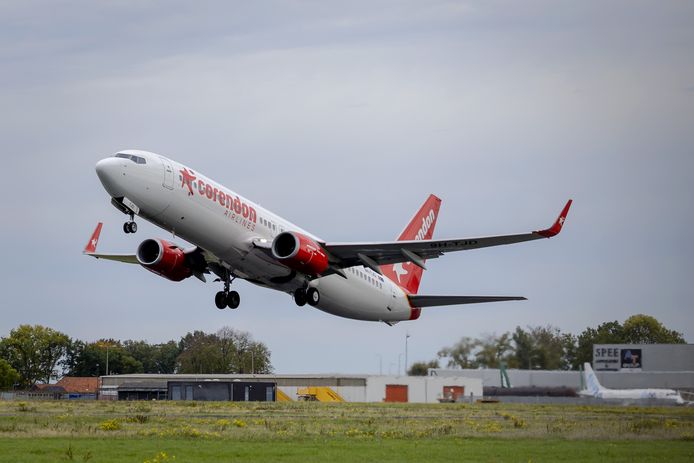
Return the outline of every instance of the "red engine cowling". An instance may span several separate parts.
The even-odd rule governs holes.
[[[184,251],[175,245],[164,240],[156,239],[147,239],[140,244],[136,254],[138,262],[149,271],[173,281],[180,281],[191,276],[192,272],[191,268],[186,264]]]
[[[294,232],[283,232],[276,236],[272,244],[272,253],[275,258],[287,266],[308,275],[317,276],[321,275],[329,266],[328,257],[320,245],[310,238],[302,234]]]

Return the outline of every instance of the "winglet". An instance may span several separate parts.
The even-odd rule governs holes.
[[[83,252],[85,254],[94,254],[96,251],[96,246],[97,246],[102,227],[103,223],[99,222],[96,227],[92,235]]]
[[[572,203],[572,199],[569,199],[559,216],[555,222],[551,227],[547,229],[533,232],[547,238],[550,238],[557,235],[561,230],[564,223],[570,207]]]

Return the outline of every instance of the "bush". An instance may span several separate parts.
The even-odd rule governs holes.
[[[116,419],[109,419],[111,420],[106,420],[100,423],[98,428],[104,431],[113,431],[120,430],[121,426],[120,422]]]

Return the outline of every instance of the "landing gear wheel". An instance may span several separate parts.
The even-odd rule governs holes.
[[[309,288],[306,293],[307,301],[308,305],[315,306],[319,303],[320,299],[320,295],[317,289],[315,288]]]
[[[307,302],[307,298],[306,291],[302,289],[297,289],[294,293],[294,300],[296,304],[300,307],[305,305]]]
[[[229,307],[231,309],[236,309],[240,303],[240,296],[238,292],[229,290],[231,283],[236,277],[231,274],[226,268],[224,271],[224,275],[214,281],[222,281],[224,284],[224,289],[215,294],[215,304],[219,310]]]
[[[136,233],[137,231],[137,225],[136,223],[131,221],[132,222],[127,222],[123,224],[123,229],[126,234],[132,233]]]
[[[221,310],[225,308],[226,308],[227,302],[227,295],[224,291],[220,291],[216,293],[215,298],[215,304],[217,308]]]
[[[226,302],[227,306],[231,309],[236,309],[240,304],[240,297],[239,293],[235,291],[230,291],[232,292],[229,292],[226,298]]]

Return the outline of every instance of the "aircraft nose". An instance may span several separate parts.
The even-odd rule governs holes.
[[[106,158],[97,162],[95,169],[98,176],[103,186],[112,197],[116,197],[123,196],[118,184],[121,173],[119,160],[116,158]]]

